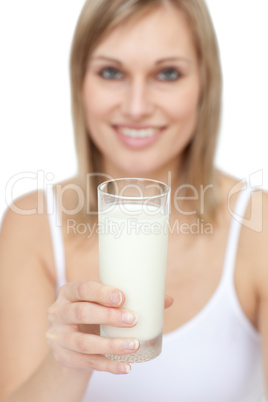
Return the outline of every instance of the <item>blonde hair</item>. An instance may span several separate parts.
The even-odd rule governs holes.
[[[78,176],[82,184],[87,173],[101,172],[100,159],[100,153],[90,138],[85,122],[83,105],[81,96],[83,83],[87,67],[88,59],[100,41],[116,27],[150,11],[155,8],[168,3],[173,5],[183,12],[191,28],[200,66],[201,90],[198,118],[195,132],[184,153],[184,169],[183,182],[197,188],[201,186],[215,185],[215,179],[214,158],[220,119],[222,82],[221,77],[221,70],[216,37],[211,19],[204,0],[87,0],[80,15],[75,32],[72,46],[70,64],[73,120],[78,161]],[[207,194],[205,218],[213,218],[217,207],[217,196],[216,191],[211,191]],[[96,187],[97,183],[93,183],[91,194],[91,200],[92,208],[96,208]],[[200,216],[200,206],[197,204],[197,211]]]

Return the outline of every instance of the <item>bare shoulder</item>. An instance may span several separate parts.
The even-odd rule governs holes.
[[[48,211],[47,204],[47,197],[45,191],[40,190],[29,193],[18,198],[8,207],[4,216],[0,229],[1,243],[10,244],[16,244],[16,250],[21,249],[24,255],[28,250],[34,255],[38,254],[50,268],[54,260],[49,226],[48,215],[52,211]],[[75,187],[76,183],[75,178],[58,183],[54,187],[54,191],[57,196],[57,201],[61,201],[57,207],[60,216],[62,213],[61,207],[72,211],[77,204],[77,195],[72,189],[71,183]]]
[[[35,191],[19,198],[10,205],[6,211],[2,221],[0,233],[0,257],[8,260],[4,265],[20,258],[21,262],[29,259],[39,261],[41,265],[47,269],[47,274],[51,276],[50,280],[53,280],[52,276],[53,270],[53,255],[52,250],[47,215],[45,192],[41,191]]]
[[[236,180],[225,175],[220,175],[220,179],[225,208],[225,212],[233,219],[238,219],[241,224],[241,229],[239,243],[239,248],[237,258],[237,270],[236,283],[240,302],[246,313],[260,333],[262,340],[263,359],[266,369],[266,384],[268,384],[268,193],[260,188],[256,186],[250,181],[245,184],[251,191],[244,216],[237,217],[234,212],[237,199],[239,195],[244,189],[245,181]]]
[[[234,207],[236,203],[236,201],[240,193],[244,188],[245,184],[245,180],[240,180],[236,178],[226,174],[222,172],[218,172],[217,178],[218,180],[218,185],[220,194],[220,198],[222,202],[222,203],[225,207],[230,208]]]
[[[238,219],[241,224],[240,242],[243,253],[243,258],[245,265],[251,266],[251,277],[258,298],[264,296],[268,298],[268,192],[248,181],[246,184],[244,180],[236,180],[227,176],[223,176],[223,182],[225,186],[226,202],[228,212],[233,219]],[[235,205],[239,195],[246,188],[250,190],[250,193],[244,216],[235,216]]]
[[[218,171],[218,179],[220,195],[220,199],[222,200],[222,203],[231,215],[234,210],[238,198],[241,193],[248,189],[250,190],[250,197],[248,207],[245,212],[245,221],[251,220],[251,222],[255,229],[258,224],[261,225],[260,218],[265,203],[267,203],[267,192],[263,191],[260,187],[256,186],[248,180],[244,179],[246,178],[239,179],[223,173]]]
[[[257,210],[255,220],[257,221],[253,221],[254,226],[251,234],[252,244],[252,252],[254,253],[257,264],[257,282],[259,298],[264,299],[268,302],[268,192],[261,192],[258,196],[255,193],[255,198],[252,199],[251,204],[251,215],[254,214],[254,210]]]
[[[254,187],[253,183],[247,182],[244,180],[238,180],[232,177],[220,173],[219,177],[220,179],[221,197],[223,201],[226,216],[228,216],[233,219],[238,219],[241,224],[241,230],[240,241],[244,255],[247,256],[246,261],[254,267],[254,277],[257,279],[262,273],[267,271],[267,276],[268,274],[268,218],[268,192],[258,187]],[[251,190],[250,191],[248,202],[243,216],[236,216],[235,208],[239,195],[247,189]]]
[[[42,221],[42,218],[45,214],[45,199],[43,192],[36,191],[36,192],[31,193],[23,196],[14,201],[7,209],[4,216],[1,227],[1,240],[3,240],[7,237],[21,237],[24,241],[31,237],[34,239],[33,235],[38,233],[38,227]],[[43,204],[43,209],[41,212],[40,204]]]
[[[225,215],[231,219],[238,219],[241,224],[241,228],[239,244],[239,258],[241,262],[243,278],[248,276],[253,290],[256,296],[256,300],[263,298],[268,298],[268,192],[258,187],[254,187],[254,183],[249,181],[245,184],[245,180],[238,180],[226,175],[220,174],[220,180],[224,204]],[[247,206],[243,216],[236,216],[235,208],[238,197],[245,188],[250,189],[250,193]]]
[[[0,399],[9,392],[27,379],[48,352],[48,348],[46,344],[44,334],[48,326],[46,310],[55,298],[55,282],[52,274],[53,270],[53,255],[50,238],[46,209],[45,196],[43,192],[35,192],[19,198],[7,210],[2,222],[0,234],[0,351],[2,362],[0,369]]]

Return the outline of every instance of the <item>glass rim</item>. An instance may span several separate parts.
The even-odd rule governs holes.
[[[151,200],[159,198],[166,196],[170,193],[171,189],[166,183],[153,179],[142,178],[130,177],[126,177],[128,178],[124,178],[110,179],[105,181],[98,185],[97,188],[98,192],[104,195],[110,196],[116,198],[116,199],[127,200],[146,200],[150,199]],[[102,187],[103,187],[109,183],[115,182],[119,182],[120,181],[135,181],[144,182],[148,181],[149,182],[158,184],[164,187],[166,189],[161,194],[149,196],[127,196],[112,194],[108,192],[103,190]]]

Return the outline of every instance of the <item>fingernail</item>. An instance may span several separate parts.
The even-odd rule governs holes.
[[[116,305],[120,305],[122,302],[122,294],[119,292],[113,292],[111,295],[111,299],[112,303]]]
[[[130,312],[124,312],[122,315],[122,321],[127,324],[136,324],[138,320],[137,319],[136,315],[134,313]]]
[[[127,340],[123,342],[123,345],[124,349],[129,350],[134,350],[138,349],[139,345],[139,341],[137,340]]]
[[[119,366],[118,364],[118,371],[123,374],[129,374],[131,370],[131,366],[129,365],[120,364]]]

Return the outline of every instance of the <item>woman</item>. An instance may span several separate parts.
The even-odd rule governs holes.
[[[108,401],[128,400],[234,402],[256,401],[263,396],[263,361],[267,360],[268,328],[266,322],[268,312],[267,227],[264,223],[262,233],[253,230],[262,212],[261,221],[267,220],[267,194],[263,198],[263,209],[258,191],[253,194],[240,183],[213,168],[213,159],[220,114],[221,76],[215,35],[207,10],[202,0],[114,0],[86,1],[76,28],[71,57],[71,72],[74,126],[79,163],[79,176],[74,179],[56,186],[53,192],[31,194],[17,201],[16,205],[21,211],[38,210],[41,201],[46,201],[47,213],[18,214],[8,210],[1,231],[1,398],[7,401]],[[133,367],[130,375],[110,375],[130,373],[130,365],[106,359],[103,354],[131,354],[140,346],[136,339],[106,339],[99,336],[99,323],[129,328],[136,324],[135,312],[120,309],[125,299],[123,291],[101,285],[98,281],[98,239],[96,233],[79,231],[81,223],[93,229],[96,218],[96,184],[105,177],[141,176],[168,182],[172,188],[172,195],[166,293],[175,300],[165,314],[163,353],[156,359]],[[250,197],[258,212],[250,217]],[[166,307],[172,304],[171,297],[166,297]]]

